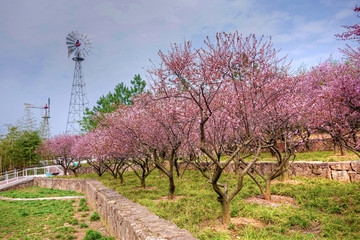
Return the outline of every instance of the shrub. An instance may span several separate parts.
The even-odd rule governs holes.
[[[102,234],[98,231],[92,230],[87,230],[86,233],[86,235],[83,240],[97,240],[102,238]]]
[[[89,211],[90,210],[88,206],[86,205],[82,205],[82,206],[78,208],[79,213],[81,211]]]
[[[72,240],[76,238],[72,235],[67,235],[67,239],[66,237],[67,240]]]
[[[21,208],[18,212],[20,216],[25,217],[29,215],[30,213],[25,209]]]
[[[74,225],[78,225],[79,223],[77,219],[75,217],[71,222],[70,224]]]
[[[96,221],[100,220],[100,217],[98,213],[97,212],[93,212],[91,216],[90,217],[91,222],[92,221]]]
[[[89,226],[85,223],[80,223],[80,228],[87,228]]]
[[[87,199],[83,198],[79,200],[81,201],[80,202],[79,206],[78,211],[88,211],[90,210],[88,206],[86,204],[86,200]]]
[[[79,206],[84,205],[86,201],[86,199],[84,198],[82,198],[81,197]]]

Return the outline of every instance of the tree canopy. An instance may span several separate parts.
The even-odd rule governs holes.
[[[38,131],[28,130],[20,130],[19,127],[13,126],[8,126],[8,133],[0,139],[0,170],[3,171],[10,169],[17,168],[22,168],[26,166],[31,166],[39,164],[39,156],[35,152],[35,151],[42,141]]]
[[[111,112],[118,108],[119,105],[130,105],[133,103],[132,98],[138,94],[144,91],[145,85],[146,87],[146,82],[141,78],[140,74],[136,74],[131,82],[131,86],[127,87],[123,82],[119,83],[114,89],[114,92],[110,92],[106,95],[102,95],[96,103],[97,105],[91,110],[88,108],[85,109],[84,117],[82,123],[83,130],[88,131],[96,128],[98,124],[101,120],[105,113]]]

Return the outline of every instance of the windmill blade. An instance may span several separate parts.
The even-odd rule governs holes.
[[[76,41],[76,39],[74,37],[72,33],[69,33],[67,36],[66,40],[71,41]]]
[[[71,32],[73,33],[69,33],[71,34],[71,38],[72,38],[74,42],[79,39],[78,34],[75,32]]]
[[[88,55],[90,53],[90,49],[83,49],[84,53],[84,55]]]
[[[70,45],[69,44],[68,49],[75,49],[77,47],[74,45]]]
[[[90,40],[86,40],[88,41],[84,41],[84,45],[85,44],[90,47],[91,47],[92,44]]]
[[[70,49],[69,47],[68,52],[68,57],[70,57],[70,56],[74,50],[75,49]]]
[[[83,58],[90,53],[92,47],[92,43],[88,36],[84,34],[77,31],[72,31],[67,35],[66,40],[66,44],[68,48],[68,58],[72,54],[76,55],[75,56]],[[78,40],[80,44],[76,44],[78,43]]]
[[[66,41],[66,44],[69,45],[74,45],[75,47],[75,41]]]
[[[73,51],[77,48],[73,47],[68,47],[68,51],[74,52]]]
[[[73,44],[69,45],[67,45],[67,48],[75,48],[77,47]]]
[[[66,44],[71,44],[75,43],[75,41],[67,37],[66,40]]]
[[[68,34],[66,38],[67,41],[74,41],[75,40],[74,37],[70,34]]]
[[[80,39],[81,38],[81,34],[77,31],[75,31],[74,33],[73,31],[73,36],[75,39],[76,40]]]

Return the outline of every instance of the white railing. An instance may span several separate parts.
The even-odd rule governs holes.
[[[30,177],[36,176],[41,177],[56,175],[62,175],[63,173],[60,166],[56,165],[52,165],[54,166],[38,167],[28,168],[20,170],[14,169],[16,170],[7,171],[3,173],[0,173],[0,183],[6,183],[13,182]]]
[[[40,160],[40,164],[43,165],[57,165],[60,160],[58,162],[55,158],[54,160]],[[82,164],[87,163],[87,160],[81,160],[80,163]],[[79,161],[73,161],[77,163]]]

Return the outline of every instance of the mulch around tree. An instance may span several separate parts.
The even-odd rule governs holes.
[[[251,203],[255,203],[269,206],[276,207],[280,206],[281,205],[291,205],[295,207],[298,207],[295,200],[293,198],[285,196],[277,195],[271,195],[271,200],[265,200],[263,196],[262,195],[259,195],[255,196],[244,199],[244,201]]]

